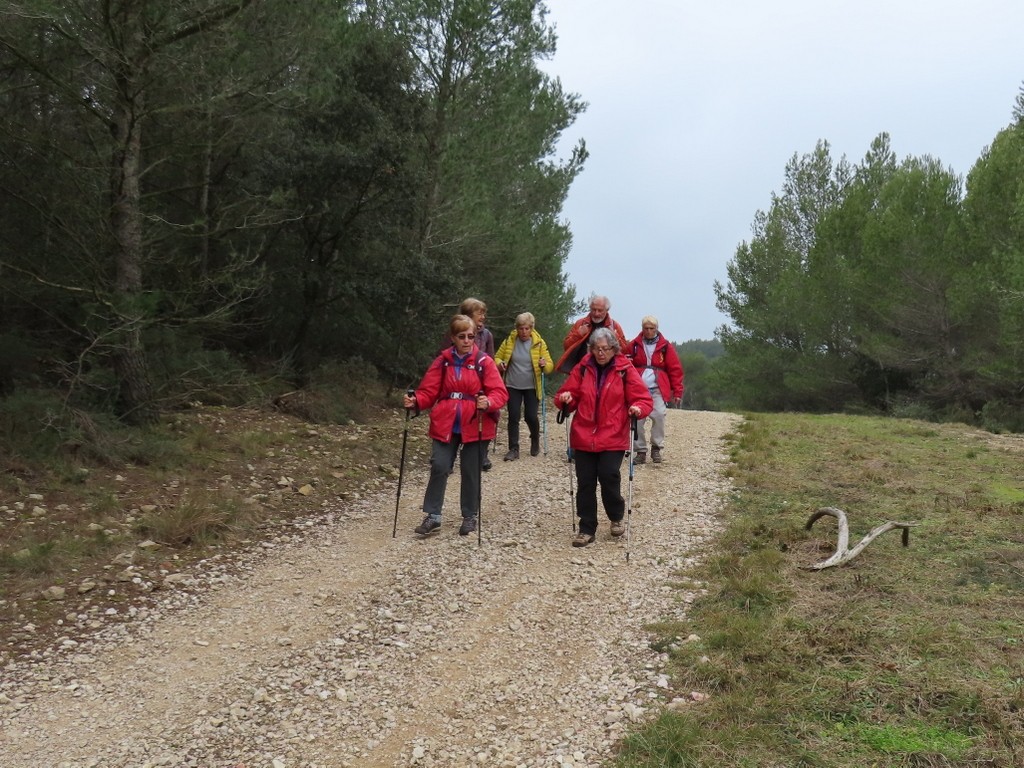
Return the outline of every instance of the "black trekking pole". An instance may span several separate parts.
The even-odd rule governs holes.
[[[629,453],[628,494],[628,499],[626,517],[626,548],[625,557],[628,565],[630,558],[630,526],[632,507],[632,500],[634,469],[634,455],[633,446],[631,445]],[[637,438],[638,424],[637,416],[631,416],[631,439],[635,442]]]
[[[576,521],[574,498],[573,475],[573,458],[571,450],[569,446],[570,436],[570,429],[567,405],[563,404],[560,409],[556,419],[558,423],[565,423],[566,427],[567,462],[569,470],[570,511],[573,533],[576,533]]]
[[[410,418],[412,409],[406,407],[406,412],[404,424],[400,464],[400,470],[397,489],[395,511],[393,529],[393,538],[396,538],[399,507],[403,477]],[[413,397],[416,392],[411,386],[406,392],[406,396]]]
[[[478,473],[478,510],[477,519],[478,547],[482,546],[482,483],[484,454],[483,431],[483,420],[485,411],[478,406],[478,446],[479,450]],[[485,395],[484,391],[480,390],[478,394],[478,398]]]

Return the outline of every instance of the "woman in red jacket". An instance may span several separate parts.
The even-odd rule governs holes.
[[[456,314],[450,321],[451,348],[445,350],[433,361],[413,395],[403,397],[406,409],[431,410],[429,434],[432,439],[430,473],[423,504],[424,520],[414,531],[425,536],[440,528],[443,503],[450,470],[461,444],[461,487],[460,500],[462,519],[459,535],[467,535],[476,530],[479,511],[481,471],[487,443],[494,438],[499,415],[509,396],[494,361],[475,346],[476,326],[472,318]]]
[[[610,533],[614,538],[624,534],[625,502],[621,492],[621,466],[625,452],[630,450],[630,417],[645,418],[652,411],[653,401],[638,372],[620,352],[621,348],[615,333],[606,328],[597,328],[590,334],[589,351],[575,367],[555,396],[556,405],[574,413],[569,442],[573,452],[578,489],[576,500],[579,532],[571,543],[576,548],[595,542],[597,527],[597,487],[600,483],[602,503],[611,524]]]
[[[652,397],[654,405],[650,416],[651,426],[651,454],[653,463],[661,463],[665,440],[666,405],[677,406],[681,401],[684,390],[684,371],[674,346],[660,332],[657,317],[649,315],[642,318],[642,331],[627,347],[625,352],[639,372]],[[645,435],[646,419],[640,422],[634,446],[636,464],[642,464],[646,462],[647,446]]]

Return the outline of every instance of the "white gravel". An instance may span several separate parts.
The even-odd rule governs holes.
[[[182,580],[150,607],[82,642],[69,637],[35,658],[8,662],[0,677],[0,767],[113,768],[123,767],[334,768],[341,766],[598,766],[613,754],[617,742],[632,724],[653,717],[674,695],[663,672],[665,658],[651,649],[645,623],[681,615],[694,596],[671,586],[680,568],[701,555],[716,530],[723,494],[728,490],[722,437],[739,423],[732,413],[670,411],[664,464],[636,467],[629,541],[610,539],[606,519],[592,546],[573,550],[564,427],[548,422],[548,454],[502,463],[503,448],[494,449],[494,469],[484,477],[482,538],[457,536],[458,471],[451,478],[442,530],[426,541],[413,534],[426,477],[423,465],[407,468],[397,538],[391,538],[396,487],[334,510],[231,564],[208,559],[191,577],[201,590]]]

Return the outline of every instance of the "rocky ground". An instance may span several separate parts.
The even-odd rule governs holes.
[[[70,633],[33,654],[8,658],[0,679],[0,765],[7,767],[336,768],[340,766],[598,766],[609,757],[630,725],[651,718],[663,706],[694,706],[702,692],[674,691],[663,670],[665,657],[652,649],[645,624],[683,614],[694,595],[676,585],[678,569],[700,556],[716,530],[722,495],[727,489],[723,438],[739,421],[733,414],[669,411],[667,460],[635,468],[629,540],[612,540],[605,521],[594,545],[571,549],[570,474],[565,457],[565,430],[549,418],[546,455],[504,463],[497,448],[493,470],[484,477],[482,538],[457,536],[458,471],[452,476],[443,528],[426,541],[413,534],[427,474],[421,455],[406,470],[396,537],[392,537],[395,482],[310,516],[247,552],[208,559],[177,575],[146,604],[128,611],[131,617],[78,637]],[[426,420],[413,422],[413,430],[426,431]]]

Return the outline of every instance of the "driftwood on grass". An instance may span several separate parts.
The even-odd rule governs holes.
[[[902,529],[902,546],[909,547],[909,528],[916,524],[910,523],[890,521],[878,526],[872,530],[854,547],[849,548],[849,529],[846,515],[843,510],[833,507],[822,507],[812,514],[805,526],[808,531],[819,518],[826,516],[836,517],[838,524],[838,538],[836,552],[829,558],[821,562],[803,567],[810,570],[820,570],[850,561],[868,546],[875,538],[886,532],[897,528]]]

